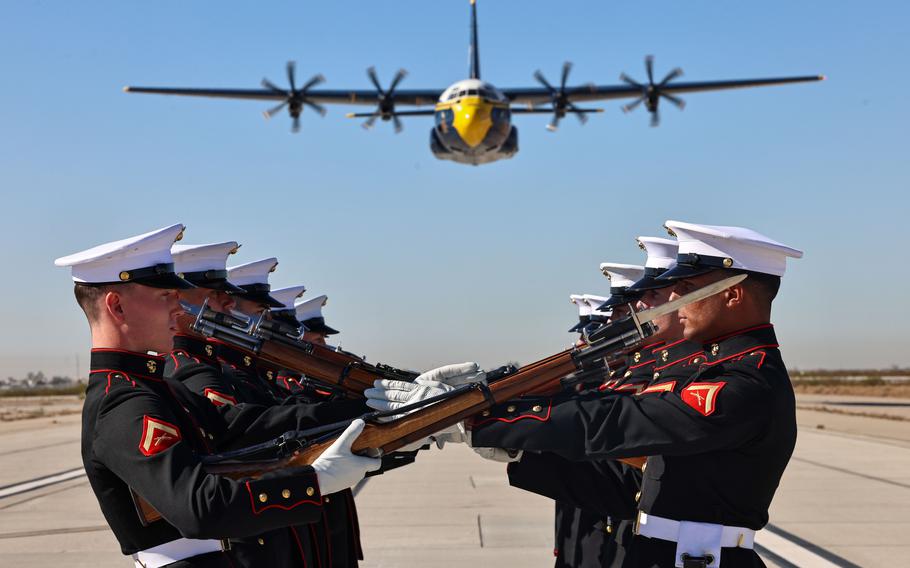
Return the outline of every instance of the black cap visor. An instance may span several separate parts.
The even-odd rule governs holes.
[[[605,311],[616,306],[627,304],[637,301],[640,297],[640,294],[634,292],[630,293],[627,288],[623,293],[616,293],[611,295],[608,300],[598,307],[596,311]]]
[[[306,330],[311,332],[320,333],[327,335],[339,334],[339,331],[326,325],[323,317],[317,317],[315,318],[311,318],[303,322],[302,323]]]
[[[576,332],[580,332],[590,321],[590,316],[580,316],[578,322],[572,327],[567,331],[570,333]]]
[[[269,293],[271,287],[267,284],[252,284],[250,285],[243,285],[238,288],[242,291],[233,293],[233,294],[250,301],[265,305],[271,308],[284,308],[284,304],[273,297]]]
[[[662,281],[667,285],[672,285],[677,281],[702,275],[722,268],[702,265],[679,264],[657,277],[658,282]]]
[[[270,310],[271,317],[275,320],[298,327],[302,324],[296,319],[295,310],[291,309],[276,309],[278,308]]]
[[[230,283],[227,279],[227,271],[209,270],[207,271],[193,272],[189,272],[178,274],[184,279],[198,287],[214,290],[218,290],[230,293],[240,294],[245,292],[243,289]]]

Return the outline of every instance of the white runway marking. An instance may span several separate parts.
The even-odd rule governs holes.
[[[11,485],[0,487],[0,499],[24,493],[44,487],[77,478],[86,475],[83,467],[73,469],[58,473]]]

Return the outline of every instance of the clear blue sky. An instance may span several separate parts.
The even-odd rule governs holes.
[[[615,101],[582,128],[570,116],[556,135],[543,129],[548,117],[516,117],[522,151],[512,160],[475,168],[436,161],[427,148],[431,119],[410,119],[399,136],[385,123],[366,133],[337,106],[323,119],[305,112],[301,135],[290,135],[288,117],[263,122],[264,103],[124,95],[123,85],[256,87],[264,75],[283,84],[285,60],[297,59],[301,78],[322,71],[331,87],[368,87],[364,69],[374,64],[386,83],[399,66],[411,72],[403,87],[443,87],[467,75],[468,1],[396,2],[6,2],[0,9],[0,185],[2,189],[3,319],[0,374],[20,376],[31,369],[73,374],[77,352],[85,369],[89,334],[72,297],[68,274],[52,265],[54,257],[178,221],[188,225],[186,243],[234,239],[243,244],[237,263],[275,254],[281,263],[273,285],[307,284],[310,294],[328,293],[326,312],[344,347],[378,360],[419,368],[470,359],[492,366],[512,359],[527,363],[566,346],[575,316],[569,293],[606,293],[599,262],[640,262],[635,235],[660,235],[664,219],[749,226],[807,252],[804,259],[792,262],[774,312],[786,359],[793,367],[909,366],[906,221],[910,210],[907,133],[909,106],[907,3],[760,2],[536,3],[479,0],[482,77],[500,86],[532,85],[537,67],[555,81],[563,59],[574,61],[573,81],[615,84],[621,70],[642,79],[644,55],[654,53],[659,76],[678,64],[690,81],[825,73],[825,83],[688,96],[684,113],[666,105],[660,129],[649,129],[644,111],[624,115]]]

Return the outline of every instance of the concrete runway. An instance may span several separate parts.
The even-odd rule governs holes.
[[[849,407],[851,412],[863,413],[867,410],[850,400],[827,397],[824,405],[812,397],[800,402],[798,445],[772,506],[770,526],[757,537],[763,557],[773,566],[907,566],[910,542],[905,536],[910,530],[910,422],[814,410],[820,406]],[[463,446],[450,446],[441,452],[435,449],[422,455],[416,464],[368,481],[357,496],[367,568],[486,566],[552,567],[552,501],[508,487],[503,465],[481,459]],[[0,423],[0,566],[129,566],[103,519],[80,467],[78,415]],[[905,413],[910,401],[901,401],[892,412]],[[870,400],[876,413],[881,413],[880,401]]]

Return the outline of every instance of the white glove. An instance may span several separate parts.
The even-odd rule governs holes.
[[[374,387],[365,390],[364,394],[367,398],[366,405],[380,411],[393,411],[404,406],[424,400],[451,391],[454,387],[435,381],[425,381],[420,383],[384,379],[374,381]]]
[[[507,450],[500,448],[473,448],[474,452],[486,459],[498,462],[505,463],[520,461],[523,453],[524,452],[520,450],[513,454]]]
[[[429,381],[442,383],[451,386],[458,386],[469,383],[478,382],[486,384],[485,372],[478,367],[477,363],[470,362],[448,365],[427,371],[418,376],[414,382],[424,383]]]
[[[367,472],[374,471],[381,467],[381,459],[352,454],[351,446],[355,439],[359,436],[365,425],[364,421],[356,418],[347,428],[311,465],[316,473],[321,493],[325,496],[351,487],[364,478]]]

